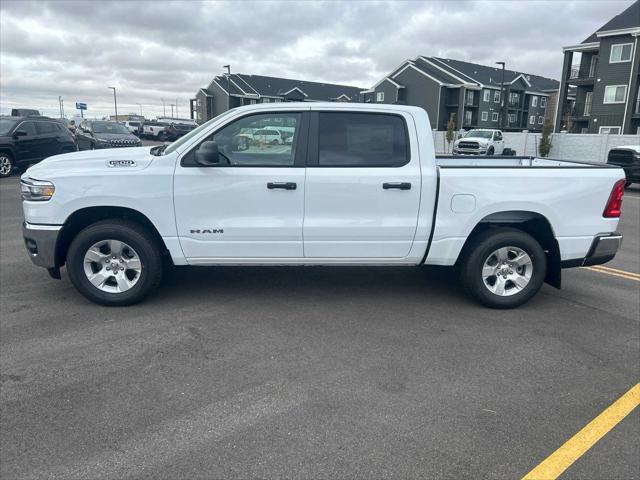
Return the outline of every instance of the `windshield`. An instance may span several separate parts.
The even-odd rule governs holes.
[[[235,113],[233,109],[232,109],[217,116],[196,128],[179,139],[167,146],[163,151],[164,155],[170,153],[174,151],[179,147],[193,138],[199,135],[202,131],[207,129],[212,123],[231,113]]]
[[[482,130],[471,130],[463,137],[471,137],[480,138],[491,139],[492,137],[493,132],[492,131]]]
[[[130,121],[129,124],[131,126],[138,126],[141,124],[138,122],[134,121]]]
[[[92,123],[92,133],[103,134],[128,134],[130,133],[126,127],[121,124],[113,122],[96,122]]]
[[[5,135],[9,133],[16,125],[19,121],[12,119],[11,119],[4,118],[0,119],[0,135]]]

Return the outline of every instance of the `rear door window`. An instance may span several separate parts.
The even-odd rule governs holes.
[[[51,122],[36,122],[36,127],[38,134],[45,134],[58,133],[58,129],[56,124]]]
[[[404,120],[399,115],[343,112],[320,112],[318,127],[318,165],[326,167],[399,167],[405,165],[409,162],[409,154],[408,139]]]

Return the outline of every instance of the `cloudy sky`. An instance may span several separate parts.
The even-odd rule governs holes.
[[[108,86],[117,86],[119,114],[141,111],[148,117],[163,113],[162,98],[170,114],[169,104],[177,102],[179,116],[188,116],[188,100],[229,62],[233,71],[369,87],[405,59],[421,55],[436,55],[487,64],[506,59],[507,68],[559,79],[563,46],[578,43],[633,2],[629,0],[441,2],[437,1],[387,2],[348,1],[222,2],[170,1],[160,0],[120,2],[98,1],[0,1],[0,113],[17,106],[38,108],[46,114],[58,115],[58,95],[64,97],[66,115],[73,113],[76,100],[88,103],[90,117],[113,113],[113,98]]]

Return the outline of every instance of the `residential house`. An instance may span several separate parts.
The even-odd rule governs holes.
[[[558,90],[559,82],[548,78],[511,70],[504,70],[504,84],[502,69],[457,60],[434,57],[420,56],[412,60],[406,60],[368,90],[362,92],[363,101],[374,103],[398,103],[420,106],[428,112],[433,129],[446,130],[449,118],[454,113],[457,128],[501,128],[508,131],[540,131],[544,123],[549,96]]]
[[[257,103],[300,101],[319,101],[358,102],[359,93],[362,89],[357,87],[325,83],[313,82],[257,75],[237,74],[225,75],[214,78],[206,88],[201,88],[191,100],[191,118],[195,118],[198,123],[202,123],[222,113],[230,108]]]
[[[558,108],[556,114],[556,131],[568,131],[572,133],[640,134],[640,55],[638,38],[640,34],[640,0],[638,0],[621,13],[613,18],[578,45],[563,47],[564,59],[559,98],[567,98],[570,87],[576,86],[576,98],[575,105],[568,111],[566,103],[561,104],[566,108]]]

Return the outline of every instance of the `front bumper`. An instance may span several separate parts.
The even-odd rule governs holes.
[[[483,155],[483,156],[487,154],[487,149],[467,149],[453,148],[453,153],[457,155]]]
[[[59,267],[56,261],[56,247],[60,231],[63,227],[59,225],[42,225],[23,222],[22,230],[23,232],[23,237],[28,254],[34,264],[49,269],[54,269]]]
[[[562,268],[597,265],[606,263],[614,258],[618,250],[621,248],[623,237],[621,233],[615,232],[614,233],[602,234],[597,235],[594,239],[587,255],[585,258],[562,261]]]

